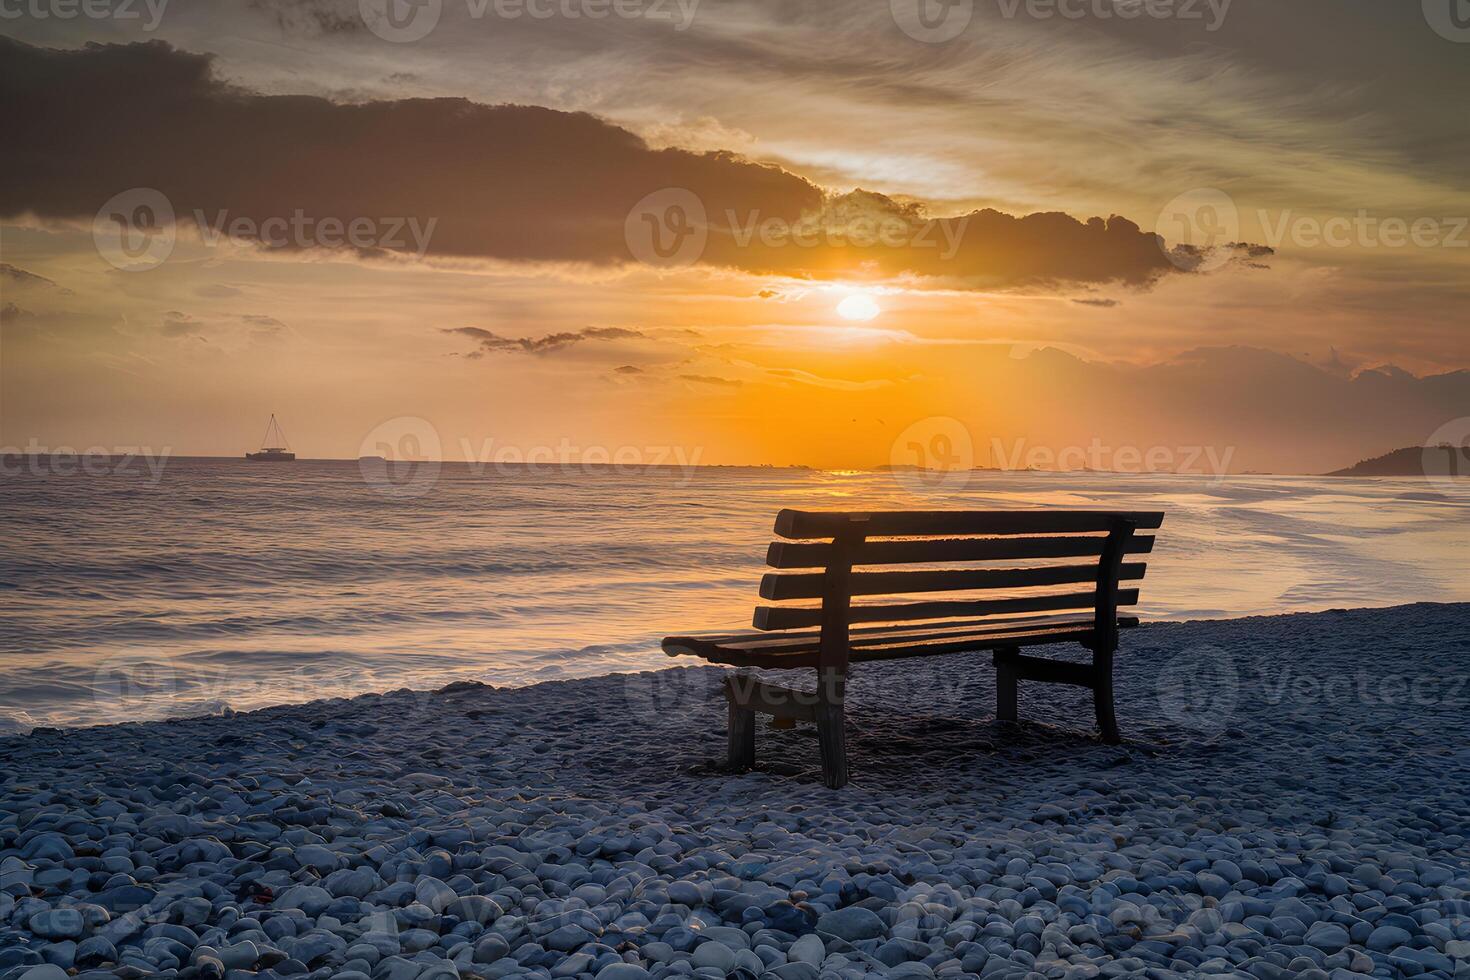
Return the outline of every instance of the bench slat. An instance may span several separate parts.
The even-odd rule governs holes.
[[[1086,642],[1092,635],[1091,623],[1076,622],[1018,632],[992,633],[973,631],[966,635],[905,638],[898,635],[881,644],[854,646],[850,652],[849,663],[880,661],[914,657],[1070,642]],[[734,666],[784,669],[816,666],[820,654],[815,645],[769,649],[706,643],[694,638],[670,637],[664,641],[665,651],[671,655],[692,654],[710,662]]]
[[[1096,591],[1051,594],[1035,596],[977,600],[951,600],[879,605],[855,605],[850,608],[849,622],[891,622],[1075,609],[1093,609],[1096,601]],[[783,607],[761,606],[756,608],[753,623],[754,628],[762,630],[781,630],[818,626],[821,621],[821,609],[810,607]],[[1137,588],[1118,591],[1118,606],[1136,605],[1139,593]]]
[[[1012,633],[1028,633],[1052,629],[1095,628],[1092,614],[1071,614],[941,621],[853,628],[850,633],[850,647],[857,647],[973,636],[1002,636]],[[664,644],[680,646],[682,652],[690,652],[697,648],[718,647],[751,651],[817,649],[821,633],[813,630],[800,631],[719,633],[669,637]],[[1122,616],[1117,619],[1120,629],[1136,626],[1140,620],[1135,616]]]
[[[1099,557],[1106,539],[1102,536],[1013,537],[867,541],[855,549],[853,563],[858,566],[867,565],[1084,557]],[[832,558],[832,544],[776,541],[769,545],[766,562],[769,567],[788,569],[825,567]],[[1126,554],[1149,554],[1154,547],[1155,539],[1153,535],[1137,535],[1130,539],[1125,550]]]
[[[864,513],[818,512],[783,509],[776,517],[775,533],[789,539],[831,538],[843,530],[858,529],[870,537],[961,535],[992,535],[1105,532],[1121,520],[1131,521],[1138,529],[1156,529],[1162,525],[1163,512],[1079,511],[988,511],[876,512]]]
[[[1095,581],[1098,575],[1098,567],[1094,564],[1002,569],[959,569],[916,571],[854,572],[849,575],[849,595],[858,596],[1049,586]],[[790,574],[768,573],[762,577],[759,593],[762,598],[776,601],[822,598],[825,579],[824,573],[800,573]],[[1144,577],[1146,566],[1142,563],[1124,563],[1119,568],[1119,580],[1138,580]]]

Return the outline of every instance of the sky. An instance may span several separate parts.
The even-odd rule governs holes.
[[[830,466],[1078,464],[1133,469],[1127,449],[1172,469],[1207,449],[1233,469],[1315,473],[1437,437],[1470,417],[1470,113],[1470,32],[1445,0],[898,0],[860,3],[616,0],[12,0],[0,5],[0,87],[6,108],[0,212],[0,447],[235,455],[256,448],[271,412],[304,457],[425,456],[459,459],[678,453],[705,463]]]

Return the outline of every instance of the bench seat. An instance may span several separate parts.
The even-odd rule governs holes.
[[[733,670],[723,678],[728,711],[727,764],[736,773],[755,764],[755,715],[767,715],[780,724],[815,723],[826,785],[838,789],[848,781],[844,686],[853,663],[989,651],[996,673],[996,719],[1011,723],[1018,718],[1018,686],[1021,681],[1083,686],[1091,691],[1101,738],[1114,744],[1121,739],[1113,709],[1112,663],[1120,629],[1138,626],[1139,618],[1119,611],[1135,605],[1156,537],[1135,532],[1160,528],[1164,515],[1156,511],[1064,511],[1035,509],[1012,511],[779,512],[765,562],[773,571],[762,576],[750,631],[675,634],[662,640],[663,651],[737,668],[815,668],[816,690],[779,685],[751,670]],[[1023,654],[1021,649],[1074,642],[1089,653],[1088,659]],[[972,676],[975,659],[953,657],[948,668]],[[891,683],[904,683],[901,674],[890,673]]]
[[[999,621],[994,619],[853,629],[849,637],[849,662],[869,662],[932,655],[1067,642],[1087,642],[1095,633],[1095,619],[1091,615],[1030,617]],[[670,656],[693,655],[715,664],[772,669],[818,667],[821,635],[818,630],[778,634],[763,632],[716,633],[665,637],[661,646]],[[1117,622],[1119,629],[1138,625],[1137,616],[1119,616]]]

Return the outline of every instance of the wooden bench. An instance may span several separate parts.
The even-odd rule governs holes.
[[[757,606],[753,632],[665,637],[661,646],[670,655],[695,655],[716,664],[761,668],[816,668],[816,691],[786,689],[741,672],[724,680],[729,706],[728,756],[731,770],[742,771],[754,764],[755,712],[816,723],[826,784],[837,789],[848,781],[844,725],[844,681],[852,663],[989,650],[997,670],[997,718],[1016,721],[1018,680],[1079,685],[1093,690],[1097,722],[1105,742],[1120,740],[1113,709],[1112,662],[1120,628],[1136,626],[1138,619],[1117,612],[1138,602],[1138,588],[1119,585],[1143,579],[1146,564],[1124,557],[1151,553],[1155,537],[1134,532],[1161,527],[1163,513],[1041,510],[841,513],[783,510],[776,516],[775,533],[783,539],[770,544],[766,565],[789,571],[764,575],[759,596],[777,602],[820,599],[819,604]],[[1091,664],[1021,655],[1021,648],[1076,641],[1092,652]],[[958,592],[966,595],[898,602],[886,597]],[[897,565],[924,566],[906,570],[868,570]]]

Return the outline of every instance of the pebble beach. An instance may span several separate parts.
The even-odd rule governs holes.
[[[1419,604],[1383,609],[1148,625],[1125,635],[1116,673],[1123,746],[1099,744],[1083,691],[1022,683],[1020,724],[995,722],[994,673],[986,656],[861,665],[848,688],[853,783],[836,793],[821,786],[813,731],[758,729],[756,772],[721,773],[725,715],[718,668],[695,666],[501,689],[470,682],[192,719],[34,732],[0,740],[0,980],[121,977],[550,978],[1086,977],[1470,977],[1470,604]]]

